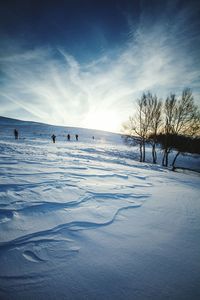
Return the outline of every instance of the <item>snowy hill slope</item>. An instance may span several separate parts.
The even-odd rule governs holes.
[[[54,134],[56,135],[56,142],[67,142],[67,134],[70,134],[71,138],[71,142],[75,142],[75,135],[78,134],[79,136],[79,143],[78,147],[81,145],[80,142],[84,143],[84,147],[88,146],[97,149],[94,151],[102,150],[100,151],[104,151],[106,146],[107,146],[106,152],[113,156],[113,155],[118,156],[139,160],[139,149],[137,145],[133,147],[129,147],[125,145],[122,135],[115,133],[91,129],[57,126],[47,124],[28,121],[24,121],[2,117],[0,115],[0,140],[6,142],[13,141],[13,132],[15,128],[19,131],[19,139],[18,144],[26,140],[33,144],[37,143],[38,144],[51,143],[51,135]],[[196,171],[200,173],[200,155],[195,155],[185,154],[179,156],[176,165],[178,167]],[[151,146],[147,144],[146,149],[146,158],[147,162],[152,162],[151,151]],[[158,164],[161,164],[162,158],[162,153],[161,149],[157,148]],[[169,165],[172,163],[174,155],[172,152],[169,156]],[[63,146],[69,146],[68,144]],[[94,137],[94,140],[91,138]]]
[[[95,132],[95,140],[92,140],[93,131],[83,129],[78,132],[80,138],[78,142],[67,142],[65,136],[69,129],[25,122],[15,124],[20,132],[20,140],[13,140],[13,125],[7,121],[0,125],[0,283],[0,299],[151,299],[200,299],[199,275],[200,269],[199,234],[200,222],[199,176],[175,173],[150,164],[142,164],[131,159],[132,150],[124,146],[119,135],[102,132]],[[54,145],[49,138],[53,131],[57,136],[57,141]],[[73,134],[79,129],[70,129]]]
[[[121,136],[120,134],[112,133],[107,132],[93,129],[87,129],[71,127],[50,125],[48,124],[34,122],[28,121],[24,121],[13,119],[2,117],[0,115],[0,137],[6,139],[13,139],[13,131],[15,128],[19,131],[20,139],[27,139],[34,140],[36,139],[49,140],[52,134],[56,134],[57,140],[62,141],[66,141],[68,132],[71,136],[72,140],[76,139],[75,138],[75,134],[78,134],[81,141],[90,141],[94,135],[95,140],[106,142],[118,143],[122,143]]]

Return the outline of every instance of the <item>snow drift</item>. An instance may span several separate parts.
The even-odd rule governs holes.
[[[200,225],[199,176],[194,174],[181,174],[172,172],[155,165],[140,163],[133,159],[136,154],[122,143],[120,135],[84,129],[56,127],[44,124],[24,122],[1,118],[0,127],[1,134],[0,147],[0,299],[7,299],[156,299],[199,299],[200,295],[199,279],[200,263],[200,236],[199,231]],[[14,141],[13,130],[16,126],[19,130],[21,139]],[[58,141],[54,145],[50,139],[52,133],[56,134]],[[68,142],[65,135],[70,132],[73,141]],[[73,137],[76,133],[80,134],[78,143]],[[199,164],[198,157],[195,162]]]

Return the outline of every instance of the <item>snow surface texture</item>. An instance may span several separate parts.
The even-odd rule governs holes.
[[[13,135],[13,124],[2,123],[0,129],[0,299],[200,299],[200,209],[199,188],[200,178],[198,174],[185,174],[175,173],[155,165],[140,163],[132,159],[132,150],[123,145],[119,135],[80,129],[71,129],[72,141],[66,141],[66,133],[63,128],[34,124],[22,123],[20,130],[21,138],[15,142]],[[54,145],[49,138],[53,132],[57,135],[57,141]],[[79,133],[79,142],[74,141],[74,133]],[[199,164],[199,159],[195,159],[196,165]],[[94,134],[95,140],[91,139]]]

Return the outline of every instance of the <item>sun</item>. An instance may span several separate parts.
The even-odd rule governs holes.
[[[90,128],[102,130],[114,132],[119,132],[121,124],[121,121],[117,113],[115,112],[103,111],[99,111],[101,112],[95,112],[88,114],[88,115],[85,121],[85,126],[88,128]]]

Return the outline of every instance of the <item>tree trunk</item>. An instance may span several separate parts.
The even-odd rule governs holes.
[[[140,153],[140,162],[142,162],[142,142],[141,140],[139,145]]]
[[[172,171],[175,171],[175,162],[180,153],[181,152],[177,152],[172,163]]]
[[[143,156],[142,161],[145,162],[145,140],[143,138]]]
[[[170,151],[168,149],[166,152],[166,159],[165,166],[168,167],[168,156]]]
[[[170,149],[165,149],[164,152],[162,162],[162,166],[168,167],[168,156],[170,152]]]
[[[162,166],[165,166],[166,154],[166,150],[164,150],[162,161]]]
[[[152,146],[152,155],[153,163],[156,164],[157,158],[156,151],[156,147],[155,142]]]
[[[156,147],[155,150],[154,154],[155,158],[155,165],[157,162],[157,158]]]
[[[164,145],[164,152],[162,162],[162,166],[163,166],[167,167],[168,165],[168,135],[165,136]]]

